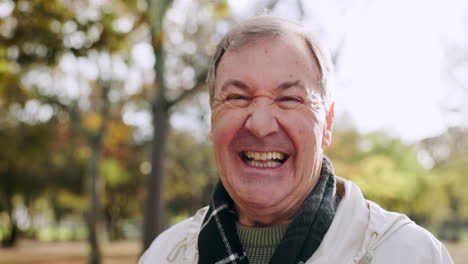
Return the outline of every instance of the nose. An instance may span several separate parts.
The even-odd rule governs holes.
[[[272,105],[268,100],[258,100],[251,105],[250,114],[245,124],[245,126],[251,133],[260,138],[264,137],[279,130],[279,126],[273,112]]]

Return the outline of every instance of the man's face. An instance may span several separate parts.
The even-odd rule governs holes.
[[[320,70],[315,58],[302,39],[294,35],[280,36],[256,41],[237,50],[229,50],[223,56],[217,68],[211,122],[211,134],[218,171],[224,186],[239,208],[256,208],[269,210],[273,213],[284,213],[297,208],[318,180],[322,158],[322,149],[330,144],[331,136],[332,113],[328,118],[320,94]]]

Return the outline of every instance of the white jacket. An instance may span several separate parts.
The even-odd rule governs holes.
[[[359,188],[350,181],[337,177],[337,192],[341,199],[334,219],[320,246],[306,264],[348,264],[352,263],[363,264],[411,264],[448,264],[453,263],[446,248],[428,231],[417,225],[404,215],[386,211],[373,202],[365,200]],[[208,208],[206,207],[201,209],[191,218],[185,220],[170,228],[157,237],[150,247],[140,259],[139,264],[148,264],[152,263],[163,264],[193,264],[198,263],[198,256],[197,241],[200,227]]]

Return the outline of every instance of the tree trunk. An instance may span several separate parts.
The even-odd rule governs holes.
[[[18,228],[15,221],[13,213],[14,209],[13,200],[13,188],[6,190],[6,205],[7,213],[9,217],[9,232],[8,236],[1,241],[3,247],[14,247],[16,244],[18,232]]]
[[[164,191],[165,179],[165,161],[167,146],[167,140],[169,129],[169,112],[164,103],[161,102],[154,105],[153,116],[153,125],[154,129],[153,133],[152,152],[152,160],[151,158],[152,169],[147,182],[147,191],[145,211],[143,240],[144,249],[148,248],[153,240],[163,229],[166,224]],[[164,101],[160,99],[159,101]]]
[[[89,264],[97,264],[101,263],[101,258],[100,241],[98,233],[99,226],[101,222],[101,203],[100,198],[102,194],[103,186],[102,181],[100,175],[100,161],[102,150],[102,141],[100,137],[92,139],[90,144],[92,151],[92,155],[90,160],[89,169],[89,174],[91,178],[90,187],[90,191],[91,193],[88,216],[88,238],[90,247]]]
[[[143,250],[146,250],[154,239],[163,229],[166,223],[164,194],[165,172],[165,161],[169,128],[169,104],[166,95],[167,87],[165,83],[165,59],[166,55],[163,44],[164,44],[165,34],[163,28],[163,22],[165,14],[172,0],[148,0],[149,6],[148,11],[148,15],[151,28],[151,43],[156,59],[154,70],[156,74],[156,82],[155,84],[156,94],[152,101],[153,134],[151,164],[152,169],[147,180],[146,199],[143,228]]]

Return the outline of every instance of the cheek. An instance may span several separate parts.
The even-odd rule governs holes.
[[[215,145],[215,148],[219,148],[220,144],[224,146],[228,144],[237,132],[240,128],[241,129],[245,121],[247,115],[244,110],[225,105],[222,105],[212,109],[211,122],[211,130],[210,134]]]
[[[322,138],[322,129],[321,120],[318,119],[316,114],[308,109],[297,109],[285,111],[280,116],[279,121],[286,132],[291,139],[298,153],[303,153],[311,150],[312,148],[315,149],[317,145],[322,142],[315,142]]]

